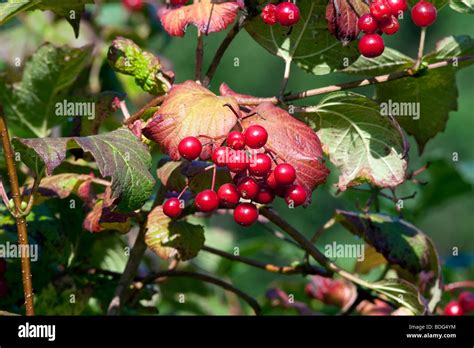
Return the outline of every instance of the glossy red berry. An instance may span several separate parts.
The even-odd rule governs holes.
[[[227,163],[229,151],[229,148],[225,147],[221,146],[223,147],[218,147],[214,149],[212,156],[212,162],[218,166],[221,167],[225,166]]]
[[[273,4],[266,4],[262,10],[261,15],[263,22],[271,26],[277,23],[276,12],[276,10],[277,6]]]
[[[307,199],[307,193],[305,189],[300,185],[291,185],[287,190],[285,196],[285,201],[288,206],[293,208],[301,205],[305,203]]]
[[[358,47],[360,53],[364,56],[368,58],[374,58],[381,55],[385,48],[384,42],[383,38],[379,35],[375,34],[365,34],[359,41]]]
[[[3,298],[7,296],[9,290],[8,287],[6,280],[4,278],[0,278],[0,298]]]
[[[5,258],[0,258],[0,277],[6,272],[7,264]]]
[[[188,3],[188,0],[170,0],[170,3],[173,5],[184,5]]]
[[[259,183],[259,188],[257,193],[253,200],[257,203],[264,204],[269,204],[274,200],[275,196],[274,190],[270,188],[266,183],[262,182]]]
[[[450,301],[446,306],[444,310],[444,314],[448,316],[461,316],[465,313],[464,312],[462,308],[459,303],[460,302],[454,301]]]
[[[468,313],[469,312],[474,311],[474,292],[462,291],[458,298],[458,301],[464,313]]]
[[[270,172],[272,164],[272,162],[271,158],[267,155],[262,153],[257,153],[253,158],[249,166],[249,173],[257,177],[261,177],[265,176]]]
[[[384,19],[388,19],[392,14],[392,11],[388,3],[384,0],[375,0],[370,6],[370,14],[378,21],[380,21]]]
[[[240,150],[244,148],[245,146],[244,136],[241,132],[237,131],[233,131],[228,134],[227,139],[227,145],[231,148],[235,150]]]
[[[389,19],[381,21],[379,24],[379,28],[381,29],[384,34],[391,35],[395,34],[399,30],[400,26],[398,21],[396,17],[392,16]]]
[[[253,149],[257,149],[263,147],[266,143],[268,139],[268,134],[264,127],[257,125],[252,125],[245,130],[244,134],[245,144],[249,147]]]
[[[163,210],[164,214],[171,218],[176,218],[180,216],[183,210],[183,208],[184,202],[181,201],[177,198],[169,198],[163,205]]]
[[[228,169],[232,172],[237,173],[245,171],[248,167],[249,165],[249,159],[245,151],[241,150],[230,150],[229,153],[227,164]]]
[[[408,6],[407,4],[407,0],[386,0],[389,5],[391,9],[392,15],[396,16],[397,17],[402,13],[407,10]]]
[[[358,21],[358,28],[365,33],[366,33],[370,34],[375,33],[378,28],[378,24],[376,20],[371,14],[368,13],[361,16]]]
[[[240,203],[234,210],[234,214],[233,214],[235,222],[243,226],[249,226],[256,222],[258,218],[258,211],[255,205],[250,203]]]
[[[225,207],[234,207],[239,202],[240,198],[240,196],[235,185],[234,184],[226,183],[219,188],[217,194],[221,205]]]
[[[212,190],[208,189],[201,192],[196,195],[195,200],[195,204],[198,210],[202,212],[210,212],[218,208],[219,203],[219,199],[217,193]]]
[[[276,18],[279,24],[283,26],[290,26],[294,25],[299,22],[300,17],[300,13],[299,9],[296,5],[291,2],[284,2],[277,5],[276,12]]]
[[[266,184],[271,188],[274,190],[278,187],[278,184],[275,179],[274,172],[275,171],[271,171],[266,180]]]
[[[422,0],[415,4],[412,9],[411,16],[413,21],[415,25],[422,27],[430,26],[436,21],[437,15],[437,9],[432,3]]]
[[[196,137],[191,136],[187,137],[186,137],[181,140],[178,146],[178,150],[181,156],[189,160],[193,160],[197,158],[198,158],[201,153],[202,149],[202,145],[200,141]]]
[[[237,185],[237,190],[241,197],[245,199],[253,199],[256,195],[259,189],[257,182],[253,179],[249,177],[246,177],[239,181]]]
[[[143,0],[123,0],[122,3],[125,8],[131,11],[140,11],[143,7]]]
[[[276,183],[279,185],[289,185],[293,183],[295,181],[296,177],[296,171],[294,167],[290,164],[288,163],[281,163],[276,166],[273,172],[275,179]]]

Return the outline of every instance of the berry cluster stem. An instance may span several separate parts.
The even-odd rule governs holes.
[[[427,27],[422,27],[421,30],[420,35],[419,46],[418,50],[417,57],[415,64],[413,68],[414,71],[417,71],[420,67],[422,63],[423,57],[424,48],[426,39],[426,35]]]
[[[20,214],[21,212],[21,204],[22,200],[18,180],[12,147],[5,118],[2,107],[0,105],[0,135],[10,183],[10,187],[12,194],[12,198],[14,202],[15,216],[18,233],[19,243],[23,250],[28,250],[28,238],[26,220],[24,216]],[[33,292],[31,277],[30,260],[28,254],[22,253],[21,257],[22,277],[26,310],[26,315],[30,316],[34,315]]]

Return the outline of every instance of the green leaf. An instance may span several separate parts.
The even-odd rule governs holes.
[[[143,50],[131,40],[120,37],[117,37],[109,48],[108,53],[108,61],[114,70],[123,74],[133,76],[137,85],[147,92],[154,95],[162,95],[168,92],[174,80],[174,73],[169,71],[163,71],[159,58],[149,52]]]
[[[191,259],[195,257],[203,246],[205,240],[203,227],[198,225],[194,225],[184,221],[180,221],[172,220],[163,213],[162,206],[157,206],[149,213],[146,227],[147,231],[145,237],[146,244],[162,259],[168,259],[177,255],[183,261]]]
[[[86,137],[56,138],[28,139],[14,138],[13,142],[16,150],[20,152],[23,160],[33,170],[39,158],[46,167],[46,174],[51,175],[56,167],[66,158],[66,149],[81,148],[86,152],[90,152],[97,162],[100,173],[104,177],[110,176],[112,180],[112,198],[117,200],[119,210],[132,211],[140,208],[151,195],[154,184],[154,180],[149,171],[151,164],[151,156],[147,149],[129,129],[121,128],[108,133]]]
[[[26,64],[22,80],[12,86],[0,85],[0,101],[5,107],[5,113],[9,121],[9,126],[21,129],[20,134],[25,133],[29,136],[46,137],[53,127],[61,123],[66,118],[56,114],[57,102],[63,102],[66,98],[65,94],[77,78],[86,65],[92,53],[92,47],[77,48],[61,47],[55,47],[50,44],[46,44],[37,51]]]
[[[397,265],[413,274],[419,276],[420,288],[425,289],[424,296],[429,299],[429,307],[432,312],[440,299],[442,288],[442,277],[438,254],[432,240],[425,234],[415,226],[401,219],[382,214],[371,213],[365,214],[338,210],[336,213],[336,220],[348,230],[354,234],[361,237],[379,253],[383,255],[388,262],[392,264]]]
[[[376,99],[385,105],[401,126],[407,133],[414,136],[418,145],[420,154],[424,149],[426,143],[440,132],[444,131],[450,112],[457,110],[457,102],[458,92],[455,78],[455,74],[459,69],[473,63],[471,61],[452,65],[434,70],[430,70],[420,77],[400,79],[377,85],[376,92]],[[466,36],[447,37],[437,44],[436,51],[426,56],[424,60],[430,63],[474,53],[474,40]]]
[[[434,1],[430,1],[437,9],[439,11],[444,8],[448,4],[450,0],[432,0]],[[410,6],[409,6],[410,8],[414,6],[418,1],[419,0],[409,0],[408,2]]]
[[[356,60],[359,55],[356,42],[351,42],[345,46],[339,41],[328,31],[327,24],[325,17],[327,0],[299,0],[298,3],[301,13],[301,20],[291,29],[278,25],[272,26],[266,25],[259,16],[255,17],[247,24],[246,29],[253,38],[261,45],[271,53],[280,57],[288,63],[292,61],[296,63],[300,68],[317,75],[327,74],[337,70],[343,69]]]
[[[350,66],[343,70],[344,73],[373,76],[386,74],[398,71],[401,71],[414,65],[415,62],[409,57],[398,51],[387,47],[382,55],[376,58],[368,58],[361,56]]]
[[[448,2],[452,10],[454,10],[461,13],[474,14],[474,1],[472,0],[452,0]]]
[[[371,289],[384,295],[390,300],[395,303],[409,309],[416,315],[421,315],[426,313],[426,308],[423,302],[423,299],[414,285],[400,279],[386,279],[372,284]]]
[[[404,150],[403,139],[400,133],[387,117],[383,117],[377,104],[365,96],[353,93],[339,92],[330,95],[323,99],[313,113],[306,114],[307,118],[315,129],[323,145],[323,150],[328,155],[330,160],[341,172],[338,185],[339,190],[344,191],[349,187],[368,182],[379,187],[394,187],[404,182],[407,163],[402,157]]]

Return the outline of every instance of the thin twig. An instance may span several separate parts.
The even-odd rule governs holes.
[[[132,115],[126,120],[124,120],[124,124],[127,125],[132,123],[136,120],[142,117],[143,114],[150,108],[161,105],[161,104],[164,100],[166,97],[166,95],[161,95],[156,97],[151,100],[146,104],[140,110],[136,112]]]
[[[232,292],[247,302],[254,311],[256,315],[260,315],[261,311],[261,307],[256,300],[246,293],[230,284],[223,281],[219,279],[205,274],[194,272],[179,270],[168,270],[166,271],[162,271],[151,274],[143,279],[140,283],[147,284],[153,282],[157,279],[165,277],[186,277],[193,278],[216,285],[221,287],[224,289]]]
[[[217,255],[230,260],[240,262],[256,268],[257,268],[273,273],[278,273],[286,275],[303,274],[319,275],[328,276],[328,272],[324,269],[315,266],[309,265],[285,266],[279,266],[272,264],[261,262],[247,257],[239,256],[220,250],[207,246],[205,246],[201,249],[212,254]]]
[[[199,82],[202,82],[202,71],[204,55],[204,50],[203,35],[199,29],[198,28],[197,39],[196,56],[195,58],[196,62],[195,69],[195,80]]]
[[[19,243],[23,250],[28,250],[28,240],[27,227],[25,217],[20,215],[21,211],[21,202],[22,202],[18,180],[15,163],[13,151],[11,144],[4,114],[2,106],[0,104],[0,134],[10,183],[10,187],[15,207],[15,216],[18,233]],[[22,277],[24,294],[26,309],[26,315],[30,316],[34,315],[33,292],[31,277],[29,253],[21,253]]]
[[[291,69],[292,60],[291,58],[289,59],[285,59],[285,63],[284,74],[282,84],[280,91],[280,98],[283,99],[287,85],[288,85]]]
[[[244,15],[240,17],[238,22],[231,28],[217,50],[215,55],[209,67],[203,80],[203,85],[207,87],[214,76],[215,73],[227,49],[231,43],[243,27],[246,21],[247,17]]]
[[[29,215],[33,207],[34,203],[34,197],[38,190],[45,171],[45,167],[43,167],[41,171],[37,173],[34,179],[34,181],[27,200],[27,205],[26,209],[22,211],[22,215],[25,216]]]
[[[448,284],[445,285],[444,288],[445,291],[451,291],[462,288],[474,288],[474,281],[458,281],[460,282],[456,282]]]
[[[413,67],[413,70],[416,71],[419,69],[422,63],[426,36],[426,32],[427,28],[426,27],[422,27],[421,29],[420,36],[419,45],[416,62],[415,63]]]
[[[407,77],[417,77],[416,72],[412,69],[408,69],[401,71],[377,76],[345,83],[338,84],[290,94],[281,98],[284,102],[302,99],[323,94],[349,89],[387,82]],[[471,60],[474,60],[474,55],[468,55],[460,57],[447,59],[427,65],[427,70],[433,70],[445,67],[455,62],[459,62]],[[257,105],[265,102],[269,102],[277,105],[280,101],[278,97],[274,96],[275,97],[261,98],[250,98],[240,99],[236,96],[237,102],[241,105]]]

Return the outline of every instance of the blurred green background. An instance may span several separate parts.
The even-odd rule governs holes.
[[[430,236],[437,247],[444,264],[447,282],[474,279],[474,116],[474,66],[470,66],[457,75],[459,93],[457,113],[452,111],[446,130],[428,143],[423,154],[419,158],[417,145],[413,141],[410,153],[410,170],[416,170],[430,160],[434,165],[418,178],[429,183],[424,187],[408,183],[403,185],[398,192],[400,196],[417,192],[416,198],[405,202],[403,216]],[[189,29],[184,38],[171,38],[162,30],[151,5],[141,13],[130,14],[118,3],[106,2],[98,9],[93,6],[88,7],[89,14],[97,17],[95,26],[83,21],[79,38],[75,39],[72,30],[65,20],[53,18],[52,14],[37,11],[24,15],[0,28],[0,65],[10,80],[15,77],[15,69],[12,65],[12,56],[25,58],[35,51],[44,41],[75,46],[97,41],[98,36],[104,38],[104,44],[108,45],[115,33],[132,38],[142,47],[160,56],[176,74],[176,83],[194,78],[194,57],[196,31],[194,27]],[[210,87],[215,93],[223,81],[240,93],[260,96],[270,96],[278,94],[284,66],[282,61],[259,45],[243,30],[227,51]],[[209,219],[193,218],[206,225],[206,244],[229,251],[238,246],[241,255],[279,264],[288,264],[302,258],[302,253],[291,245],[275,238],[265,229],[258,225],[249,229],[237,227],[230,215],[216,215]],[[282,287],[304,300],[303,288],[306,281],[299,277],[288,278],[252,269],[247,266],[223,261],[202,251],[198,257],[190,262],[192,269],[212,272],[259,299],[263,298],[266,290],[274,286]],[[279,202],[275,207],[292,224],[309,237],[332,216],[335,209],[356,210],[355,201],[364,202],[368,195],[353,191],[336,195],[337,170],[331,166],[332,173],[327,183],[315,191],[312,204],[306,209],[289,210]],[[160,313],[203,313],[224,314],[232,312],[231,301],[219,290],[203,286],[194,280],[176,279],[161,287],[159,303]],[[446,36],[465,34],[474,36],[474,23],[472,15],[456,13],[447,7],[440,11],[437,23],[428,29],[427,51],[432,50],[436,42]],[[129,78],[115,75],[105,62],[101,62],[100,77],[102,89],[120,90],[127,93],[127,105],[132,111],[139,109],[149,97],[138,89]],[[309,75],[293,65],[287,90],[295,92],[355,79],[341,73],[322,76]],[[386,44],[414,58],[418,46],[419,30],[406,15],[398,35],[387,38]],[[335,241],[362,243],[347,232],[334,227],[321,238],[319,245]],[[206,67],[224,36],[224,32],[205,37],[204,46]],[[110,268],[119,271],[125,263],[125,258],[99,248],[105,255],[101,261]],[[97,314],[104,310],[104,303],[93,295],[82,313]],[[176,293],[188,293],[187,306],[178,307]],[[396,214],[393,203],[381,201],[383,210]],[[354,91],[373,97],[374,88],[366,87]],[[159,268],[159,262],[149,253],[148,267]],[[46,287],[43,296],[49,298],[58,297],[54,290]],[[354,260],[337,260],[344,267],[350,268],[354,264]],[[314,105],[318,98],[304,100],[304,105]],[[51,308],[59,304],[52,304],[41,310],[51,315]],[[459,162],[452,162],[453,152],[459,153]],[[459,248],[459,256],[452,256],[453,248]],[[104,291],[103,300],[112,293],[110,289]],[[119,124],[110,122],[110,127]],[[223,300],[229,306],[222,306]]]

